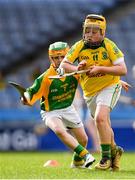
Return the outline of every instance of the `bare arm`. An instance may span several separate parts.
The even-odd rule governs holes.
[[[78,70],[77,66],[76,66],[72,63],[70,62],[66,59],[64,59],[61,63],[59,68],[63,68],[65,71],[66,72],[73,72]]]
[[[72,72],[84,70],[86,66],[87,62],[84,60],[79,63],[78,66],[75,65],[66,59],[64,59],[60,65],[60,68],[63,68],[65,72],[69,73]]]
[[[122,62],[122,63],[114,65],[110,67],[104,66],[92,66],[91,69],[92,69],[89,73],[89,75],[93,74],[102,73],[108,74],[116,76],[121,76],[126,75],[127,71],[127,70],[126,66],[124,62]]]
[[[92,66],[91,65],[90,70],[87,74],[88,76],[92,74],[102,73],[107,74],[118,76],[121,76],[126,75],[127,71],[126,65],[124,61],[124,60],[123,58],[123,62],[116,64],[110,67],[106,66]],[[61,64],[60,67],[61,68],[62,68],[67,72],[71,72],[85,69],[86,65],[87,62],[84,60],[79,63],[78,66],[76,66],[72,63],[66,59],[64,59]]]

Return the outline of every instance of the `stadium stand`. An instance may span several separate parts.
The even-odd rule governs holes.
[[[17,64],[25,60],[25,57],[33,55],[33,52],[37,52],[42,47],[46,46],[49,42],[61,37],[66,34],[71,33],[78,27],[80,27],[83,20],[86,14],[94,12],[98,13],[102,13],[105,9],[112,8],[116,4],[116,0],[105,1],[95,0],[97,1],[78,0],[74,1],[70,0],[48,0],[44,1],[40,0],[36,1],[37,0],[11,0],[13,1],[7,0],[0,0],[0,19],[1,23],[0,30],[1,30],[0,41],[1,46],[0,53],[0,58],[5,61],[0,64],[0,70],[7,73],[7,65],[12,69],[12,63]]]

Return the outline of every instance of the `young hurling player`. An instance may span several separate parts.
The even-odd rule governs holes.
[[[74,151],[73,160],[71,164],[71,168],[77,167],[86,168],[90,166],[96,159],[90,154],[86,148],[88,139],[84,129],[83,124],[73,105],[72,104],[75,94],[78,83],[79,76],[75,75],[75,76],[66,77],[61,79],[50,79],[47,77],[58,74],[56,71],[64,57],[69,49],[68,43],[63,42],[55,42],[49,46],[49,57],[51,64],[48,70],[46,71],[35,80],[33,85],[27,89],[27,90],[24,94],[25,99],[22,98],[22,103],[26,105],[33,105],[37,100],[42,99],[40,104],[41,108],[41,114],[42,118],[45,123],[60,139],[67,146]],[[69,130],[74,134],[74,137],[66,131]]]
[[[83,29],[83,39],[75,43],[69,51],[62,62],[58,71],[61,75],[64,71],[70,72],[85,69],[90,69],[88,73],[82,74],[81,79],[81,84],[83,91],[85,99],[92,115],[95,119],[100,139],[101,149],[101,155],[102,153],[101,161],[94,168],[104,170],[111,168],[114,170],[119,170],[120,166],[120,158],[122,154],[123,150],[122,148],[116,145],[114,138],[114,133],[111,127],[110,118],[110,112],[116,104],[119,98],[121,90],[121,86],[120,77],[127,73],[127,69],[124,60],[124,56],[123,54],[113,41],[105,37],[106,25],[106,21],[104,17],[100,15],[91,14],[86,17],[84,22]],[[79,62],[78,66],[72,65],[77,59]]]

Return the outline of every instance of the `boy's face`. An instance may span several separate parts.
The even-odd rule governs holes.
[[[50,60],[52,64],[55,68],[58,68],[61,62],[64,58],[64,54],[62,57],[62,55],[58,55],[56,56],[50,56]]]
[[[104,35],[102,33],[101,29],[98,27],[89,26],[85,28],[84,37],[84,41],[91,44],[96,44],[97,42],[97,44],[101,42],[102,42],[103,38],[104,40]]]

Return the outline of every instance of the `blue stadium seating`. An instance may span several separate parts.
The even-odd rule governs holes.
[[[38,0],[11,0],[13,1],[7,0],[0,0],[0,23],[1,21],[0,29],[1,33],[0,38],[0,42],[1,46],[0,55],[4,55],[5,60],[9,66],[12,65],[12,61],[17,62],[26,55],[33,53],[39,47],[44,44],[44,45],[48,43],[48,41],[59,38],[66,33],[71,32],[77,28],[78,26],[82,24],[82,20],[85,18],[86,14],[94,12],[97,13],[102,13],[106,8],[115,6],[116,0],[103,1],[97,0],[96,1],[92,0],[88,1],[88,0],[45,0],[46,1]],[[0,63],[0,70],[5,69],[5,65],[2,63]]]

